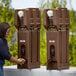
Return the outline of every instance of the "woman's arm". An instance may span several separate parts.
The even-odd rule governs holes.
[[[18,59],[12,56],[11,57],[9,60],[11,62],[18,64],[24,64],[25,60],[26,59],[20,58]]]

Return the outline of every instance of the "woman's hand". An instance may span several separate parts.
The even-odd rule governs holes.
[[[17,63],[21,65],[25,63],[25,59],[21,58],[19,58]]]
[[[11,57],[9,61],[14,63],[22,65],[22,63],[23,65],[26,60],[22,58],[20,58],[18,59],[12,56]]]

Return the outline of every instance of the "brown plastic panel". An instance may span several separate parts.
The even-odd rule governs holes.
[[[19,29],[19,28],[21,25],[20,19],[18,15],[18,11],[24,11],[24,9],[18,9],[16,10],[15,11],[14,20],[14,24],[17,29]]]
[[[60,45],[58,44],[57,43],[58,33],[59,32],[55,31],[54,32],[49,30],[48,32],[47,30],[47,69],[56,69],[57,67],[57,61],[59,58],[58,59],[57,54],[59,54],[58,51],[59,53],[59,49],[57,52],[57,45]],[[51,48],[49,47],[54,46],[55,50],[55,55],[52,59],[50,53],[51,52]]]
[[[44,9],[43,16],[43,24],[46,29],[48,29],[50,25],[51,24],[48,16],[47,13],[48,10],[53,10],[51,9]]]
[[[20,19],[18,15],[18,11],[23,11],[24,12],[23,21],[23,25],[28,29],[32,28],[30,27],[36,28],[40,28],[41,26],[41,17],[40,10],[37,8],[29,8],[25,9],[19,9],[15,10],[15,13],[14,24],[18,30],[21,26],[21,22]]]
[[[24,15],[25,19],[24,17],[24,26],[25,24],[28,29],[32,27],[34,28],[38,28],[36,27],[40,28],[41,26],[41,19],[40,10],[37,8],[29,8],[25,10]]]
[[[68,69],[69,68],[68,55],[67,57],[68,53],[69,50],[67,49],[69,48],[69,44],[67,43],[69,39],[68,40],[68,35],[67,31],[69,30],[65,31],[67,30],[63,30],[59,31],[61,30],[57,31],[52,31],[48,30],[47,33],[47,69],[51,69],[49,70],[54,69]],[[49,53],[51,52],[49,51],[53,50],[49,47],[52,46],[55,48],[54,52],[55,50],[54,54],[55,54],[53,57],[50,55],[54,55]]]
[[[53,21],[53,25],[55,25],[58,29],[62,27],[62,28],[66,27],[64,28],[69,28],[69,23],[70,25],[69,18],[69,10],[68,12],[67,8],[56,8],[58,9],[54,9],[54,16]]]
[[[67,47],[66,45],[66,50],[69,50],[69,29],[67,29],[66,32],[66,37],[67,41],[66,43]],[[69,66],[69,51],[67,51],[67,56],[66,54],[67,58],[67,62]]]
[[[38,29],[32,30],[27,30],[24,28],[20,29],[19,28],[18,35],[18,57],[20,58],[24,58],[26,60],[25,64],[21,65],[18,65],[18,68],[21,69],[25,68],[28,69],[39,68],[40,66],[40,31],[36,30]],[[25,53],[23,57],[23,54],[21,57],[22,52],[21,54],[21,46],[24,45],[25,49]]]
[[[54,9],[45,9],[43,13],[43,22],[44,26],[46,29],[50,29],[51,27],[50,26],[51,24],[58,29],[62,28],[60,27],[64,28],[64,27],[69,29],[70,22],[69,21],[69,10],[68,12],[67,8],[56,8]],[[49,22],[51,21],[48,16],[47,13],[48,10],[52,10],[53,12],[53,17],[52,22],[54,23]]]

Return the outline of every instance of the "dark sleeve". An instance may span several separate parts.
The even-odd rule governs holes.
[[[7,60],[10,60],[11,56],[11,54],[9,52],[8,46],[6,49],[3,45],[3,41],[1,39],[0,41],[0,54],[1,58],[3,58]]]
[[[11,56],[10,52],[9,54],[9,49],[8,52],[5,52],[4,57],[6,60],[10,60]]]

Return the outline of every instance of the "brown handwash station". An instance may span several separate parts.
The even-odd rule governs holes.
[[[69,51],[69,24],[70,26],[69,17],[69,10],[68,12],[67,8],[58,8],[54,9],[45,9],[44,12],[44,20],[43,21],[45,29],[46,27],[47,33],[46,32],[47,36],[47,69],[68,69],[69,67],[69,53],[68,55]]]
[[[39,68],[40,66],[40,31],[41,23],[40,10],[37,8],[28,8],[26,9],[21,9],[15,10],[15,19],[14,23],[16,28],[17,28],[18,32],[18,56],[19,58],[23,58],[27,60],[26,61],[23,65],[18,65],[19,70],[20,69],[24,68],[28,69]]]

